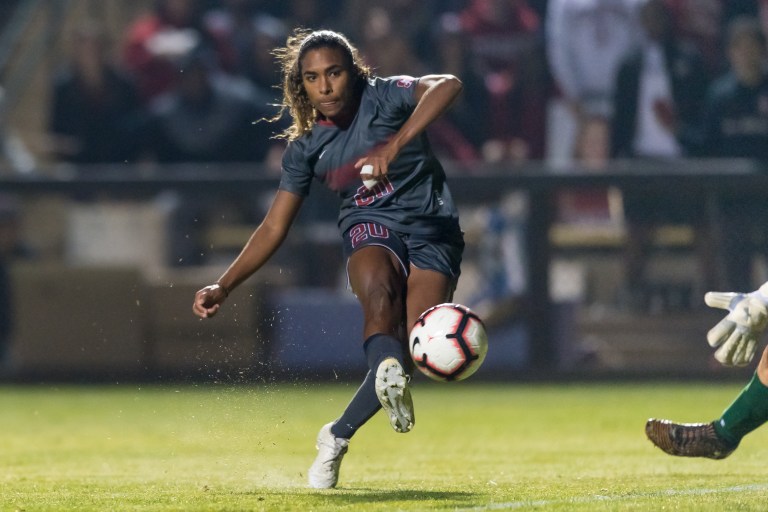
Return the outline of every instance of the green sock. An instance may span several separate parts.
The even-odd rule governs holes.
[[[720,419],[715,422],[714,426],[717,433],[725,440],[735,445],[747,434],[756,429],[768,420],[768,387],[761,383],[756,373],[751,380],[734,401],[723,413]]]

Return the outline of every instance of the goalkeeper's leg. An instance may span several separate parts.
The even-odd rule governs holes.
[[[720,436],[728,442],[738,444],[744,436],[761,426],[768,420],[768,346],[763,352],[758,365],[756,373],[747,385],[728,408],[724,411],[722,415],[715,423],[715,429]]]
[[[678,456],[703,457],[718,459],[725,458],[735,450],[742,438],[768,421],[768,346],[762,354],[756,373],[747,385],[723,413],[720,418],[710,423],[696,424],[681,424],[664,420],[650,419],[646,424],[646,434],[655,445],[667,453]]]

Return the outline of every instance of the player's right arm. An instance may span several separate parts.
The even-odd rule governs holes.
[[[718,347],[714,357],[721,363],[728,366],[743,366],[748,364],[752,359],[759,343],[768,324],[768,281],[754,292],[748,293],[720,292],[708,292],[705,296],[705,301],[709,306],[728,310],[729,314],[711,329],[707,335],[707,340],[712,347]]]
[[[215,315],[219,308],[231,291],[263,266],[281,245],[298,213],[303,201],[303,196],[279,189],[267,214],[262,222],[253,233],[235,260],[214,284],[204,287],[196,293],[192,311],[201,318],[207,318]]]
[[[398,131],[383,145],[374,149],[355,163],[355,168],[362,170],[363,166],[370,166],[366,172],[361,172],[364,181],[370,179],[377,180],[388,173],[388,166],[397,156],[401,149],[425,130],[428,126],[445,112],[456,99],[463,89],[463,83],[456,77],[449,74],[422,75],[416,83],[414,94],[416,102],[415,107]]]

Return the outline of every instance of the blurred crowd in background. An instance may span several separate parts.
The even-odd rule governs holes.
[[[755,0],[322,0],[156,0],[153,8],[128,23],[124,34],[107,33],[98,23],[84,22],[73,31],[72,59],[56,78],[50,111],[51,153],[60,160],[78,163],[127,162],[150,158],[159,162],[260,161],[279,169],[279,144],[269,138],[281,125],[253,121],[274,116],[280,97],[278,71],[271,54],[296,27],[337,29],[348,36],[379,76],[451,73],[461,78],[466,88],[457,105],[430,130],[434,146],[444,156],[460,163],[485,162],[517,163],[542,159],[565,164],[575,158],[586,165],[599,166],[611,157],[766,156],[768,130],[747,121],[720,134],[713,133],[705,106],[716,82],[734,68],[738,76],[764,72],[765,47],[761,30],[768,22],[768,2]],[[729,27],[761,46],[757,55],[747,43],[736,43],[729,52]],[[714,140],[716,136],[742,139],[738,144]]]
[[[278,175],[284,141],[273,137],[291,120],[277,118],[281,96],[279,71],[272,54],[297,28],[338,30],[347,35],[378,76],[450,73],[459,77],[466,87],[454,107],[428,129],[436,153],[468,174],[490,163],[510,169],[530,161],[597,170],[615,159],[667,160],[687,157],[768,158],[768,75],[765,31],[768,27],[768,0],[285,0],[154,0],[124,22],[121,34],[94,20],[80,20],[71,30],[67,53],[50,83],[45,152],[54,162],[78,164],[197,163],[257,162],[260,171]],[[696,230],[703,275],[715,276],[703,207],[697,199],[624,190],[621,204],[628,231],[627,279],[642,280],[649,238],[656,223],[670,221],[691,224]],[[733,256],[727,284],[735,289],[751,288],[747,260],[765,234],[744,231],[768,222],[768,203],[761,200],[721,205]],[[199,242],[192,242],[188,232],[206,213],[199,210],[199,198],[187,197],[177,210],[178,262],[201,263]],[[561,218],[607,200],[605,189],[592,194],[563,192],[558,200]],[[526,207],[513,199],[490,214],[502,234]],[[240,201],[248,222],[257,222],[260,215],[244,196]]]
[[[462,80],[465,90],[454,107],[428,129],[435,152],[457,172],[479,173],[491,163],[508,173],[532,161],[564,169],[598,170],[620,159],[653,162],[689,158],[745,158],[763,160],[768,156],[768,79],[767,56],[768,0],[147,0],[134,18],[121,20],[120,32],[97,16],[84,17],[64,32],[66,57],[57,61],[47,96],[42,140],[29,152],[6,124],[0,95],[0,153],[14,172],[33,172],[42,162],[97,171],[104,165],[244,163],[277,177],[285,141],[274,138],[291,120],[278,117],[282,81],[271,51],[283,45],[296,28],[337,30],[347,35],[378,76],[452,73]],[[669,221],[692,226],[703,288],[718,285],[747,292],[755,284],[749,261],[755,253],[768,254],[768,202],[761,198],[722,201],[722,239],[713,241],[704,203],[674,190],[656,192],[621,190],[625,252],[623,258],[628,304],[644,300],[645,270],[653,227]],[[467,261],[476,260],[476,274],[466,265],[465,273],[476,285],[468,304],[481,310],[484,303],[500,305],[502,316],[509,316],[504,302],[526,291],[524,252],[527,198],[512,190],[505,200],[461,213],[469,239]],[[12,303],[8,261],[33,257],[20,235],[21,200],[0,192],[0,360],[10,332]],[[199,234],[211,202],[187,195],[177,195],[170,233],[170,265],[207,263]],[[558,217],[566,220],[610,199],[605,191],[562,191],[558,199]],[[226,199],[245,223],[258,223],[263,208],[244,190],[241,197]],[[724,281],[707,282],[718,274],[715,243],[729,248]],[[12,2],[2,3],[0,18],[10,12]]]
[[[451,110],[428,129],[435,152],[465,173],[475,172],[489,162],[510,169],[530,161],[598,170],[616,158],[663,160],[687,157],[767,158],[768,154],[768,82],[765,31],[768,26],[768,1],[764,0],[271,0],[154,0],[124,22],[121,34],[94,20],[79,20],[67,35],[70,45],[50,85],[45,153],[53,162],[79,164],[196,163],[257,162],[262,172],[278,175],[284,142],[272,136],[282,131],[290,119],[275,119],[281,99],[279,71],[272,54],[296,28],[337,30],[347,35],[379,76],[451,73],[463,80],[465,90]],[[630,290],[640,287],[654,225],[667,221],[691,224],[696,230],[703,275],[714,276],[708,232],[702,225],[704,206],[695,198],[656,196],[624,190],[621,204],[628,231],[626,262]],[[748,259],[762,233],[747,233],[748,226],[763,225],[745,219],[768,220],[768,202],[723,204],[728,246]],[[170,237],[178,237],[172,262],[202,263],[200,245],[188,233],[208,213],[200,211],[200,198],[185,197]],[[581,215],[609,200],[604,189],[589,193],[561,193],[559,216]],[[524,200],[513,197],[483,220],[503,238],[525,209]],[[748,262],[733,260],[727,284],[737,290],[751,287]],[[525,287],[509,268],[496,281],[506,294]],[[260,213],[249,196],[237,199],[247,222],[258,222]]]
[[[117,34],[97,19],[80,21],[68,34],[68,52],[51,82],[44,151],[51,162],[80,165],[105,164],[255,163],[255,168],[278,175],[284,141],[272,137],[290,122],[285,117],[267,122],[278,114],[281,96],[279,71],[271,54],[297,28],[338,30],[348,36],[378,76],[451,73],[463,80],[464,92],[450,111],[428,129],[435,151],[454,168],[473,174],[485,164],[499,164],[508,170],[532,161],[597,170],[615,159],[661,160],[716,157],[765,159],[768,155],[768,72],[765,34],[768,29],[768,0],[281,0],[154,0]],[[673,220],[695,227],[703,276],[714,275],[701,205],[670,190],[675,197],[623,191],[623,207],[628,232],[626,260],[627,290],[640,290],[650,230],[656,223]],[[515,195],[509,201],[485,209],[481,256],[488,288],[477,293],[491,299],[519,294],[526,287],[522,264],[509,254],[518,254],[525,206]],[[768,225],[768,201],[756,200],[721,205],[732,257],[726,283],[731,289],[748,290],[753,286],[747,260],[755,250],[768,250],[762,226]],[[0,315],[7,310],[2,262],[18,250],[0,236]],[[176,226],[199,223],[194,198],[187,197]],[[559,199],[561,216],[585,200],[583,191],[578,195],[563,193]],[[17,207],[0,211],[0,227],[15,222]],[[195,243],[178,262],[201,263]],[[173,231],[182,238],[174,250],[183,252],[190,232],[182,227]]]

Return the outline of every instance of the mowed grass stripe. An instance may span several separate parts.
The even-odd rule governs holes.
[[[306,470],[315,456],[314,440],[319,427],[339,414],[356,389],[356,383],[328,385],[302,382],[265,386],[211,384],[154,386],[132,384],[109,386],[0,386],[0,451],[3,469],[0,475],[0,510],[449,510],[535,507],[539,510],[651,510],[663,505],[678,510],[766,510],[768,474],[768,430],[760,430],[747,437],[734,455],[723,461],[671,458],[652,446],[644,437],[643,426],[648,416],[670,417],[684,422],[714,419],[743,386],[739,383],[486,384],[478,382],[433,384],[418,378],[414,390],[417,422],[413,432],[405,435],[392,432],[384,415],[377,415],[353,440],[342,467],[339,490],[316,491],[305,488]]]
[[[524,501],[505,503],[497,503],[460,509],[456,509],[455,512],[479,512],[497,510],[511,510],[543,508],[558,505],[588,505],[612,503],[616,504],[640,498],[660,498],[684,496],[700,496],[716,494],[764,492],[768,490],[768,484],[749,485],[710,489],[687,489],[679,490],[673,489],[650,493],[642,493],[634,495],[617,495],[611,496],[597,495],[573,498],[566,500],[556,500]]]

